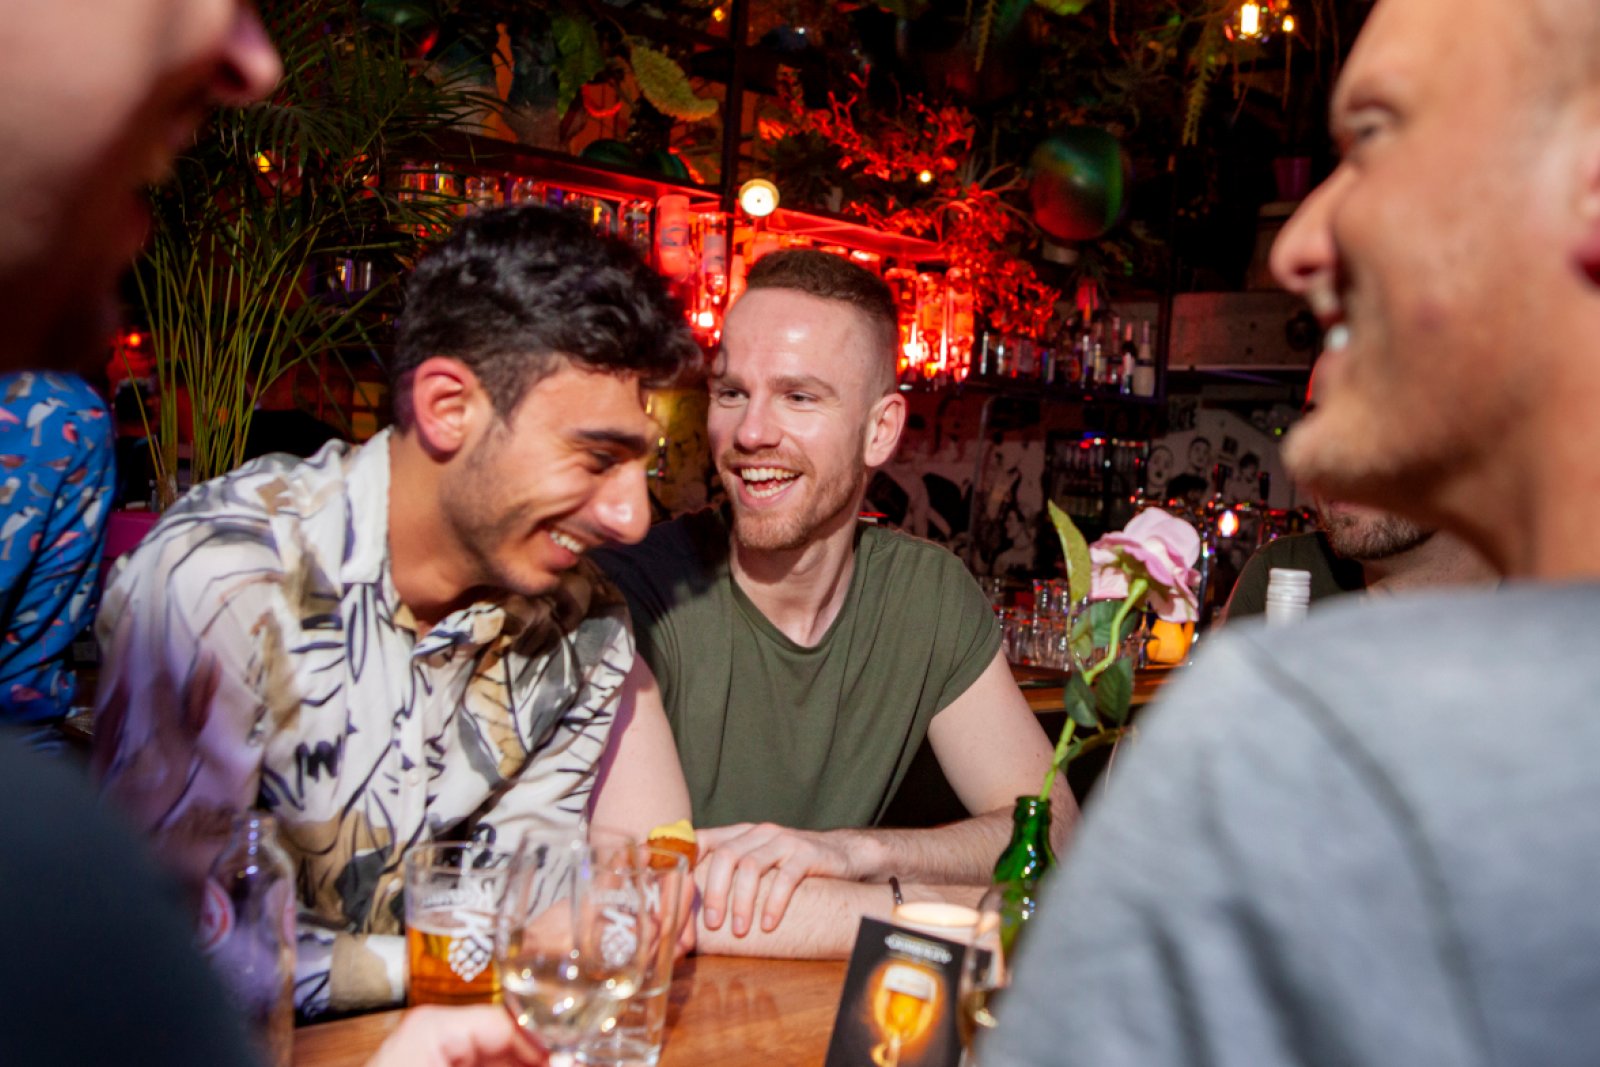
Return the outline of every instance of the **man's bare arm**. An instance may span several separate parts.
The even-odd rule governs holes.
[[[893,895],[888,886],[817,877],[806,880],[790,898],[781,926],[774,930],[751,929],[741,935],[734,933],[729,922],[713,930],[701,922],[697,931],[698,951],[704,954],[752,956],[797,959],[843,959],[851,953],[861,919],[867,917],[888,921],[893,908]],[[906,900],[940,900],[975,905],[985,890],[976,886],[941,887],[903,884],[902,890]],[[757,903],[764,906],[769,886],[762,886]],[[703,884],[704,875],[697,872],[697,880]]]
[[[1051,745],[1016,685],[1003,655],[999,653],[969,689],[934,717],[928,736],[948,780],[968,809],[982,814],[943,827],[915,830],[838,830],[821,832],[792,830],[768,824],[741,824],[701,831],[704,925],[717,930],[731,914],[734,934],[754,926],[758,885],[762,886],[759,928],[765,933],[777,930],[794,891],[805,879],[821,876],[845,880],[881,882],[892,876],[907,881],[937,885],[986,885],[994,863],[1010,836],[1010,810],[1017,796],[1037,794],[1051,759]],[[1059,791],[1052,835],[1059,848],[1078,813],[1069,791]]]
[[[636,658],[619,694],[616,718],[591,800],[592,825],[627,833],[643,841],[656,826],[690,817],[690,801],[670,728],[664,713],[656,681],[641,656]]]

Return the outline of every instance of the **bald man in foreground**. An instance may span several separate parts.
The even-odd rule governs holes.
[[[1284,455],[1294,477],[1318,494],[1391,511],[1459,535],[1509,578],[1502,589],[1413,594],[1378,604],[1329,605],[1304,623],[1270,632],[1242,625],[1216,640],[1148,716],[1145,732],[1093,808],[1028,933],[995,1036],[978,1054],[997,1065],[1589,1065],[1600,1047],[1600,780],[1593,763],[1600,746],[1600,660],[1583,648],[1600,610],[1595,530],[1600,522],[1600,6],[1589,0],[1379,0],[1339,79],[1331,120],[1344,159],[1281,232],[1272,261],[1279,280],[1306,298],[1327,332],[1318,409],[1292,431]]]

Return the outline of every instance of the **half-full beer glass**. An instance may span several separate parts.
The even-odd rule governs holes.
[[[414,847],[405,857],[405,905],[409,972],[408,1004],[457,1004],[499,1002],[500,989],[494,961],[494,924],[509,869],[510,855],[479,846],[459,843],[434,843]]]

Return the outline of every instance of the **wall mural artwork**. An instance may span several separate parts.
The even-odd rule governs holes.
[[[1290,509],[1308,502],[1287,477],[1279,455],[1281,436],[1265,431],[1231,411],[1202,409],[1179,413],[1172,432],[1151,442],[1145,481],[1146,496],[1157,498],[1181,496],[1198,505],[1220,490],[1224,503],[1261,502],[1261,475],[1265,474],[1268,487],[1265,502],[1274,509]]]

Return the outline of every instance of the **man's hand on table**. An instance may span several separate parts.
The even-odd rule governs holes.
[[[701,885],[703,920],[708,929],[718,929],[730,918],[733,935],[741,938],[750,931],[759,889],[767,888],[760,922],[762,931],[771,932],[779,925],[796,888],[805,878],[817,876],[856,881],[874,877],[871,856],[874,844],[868,837],[844,831],[813,832],[790,829],[767,823],[744,823],[697,831],[701,854],[695,869]]]
[[[495,1005],[464,1007],[420,1007],[408,1011],[397,1028],[367,1063],[367,1067],[547,1067],[547,1054],[520,1030],[504,1007]]]

